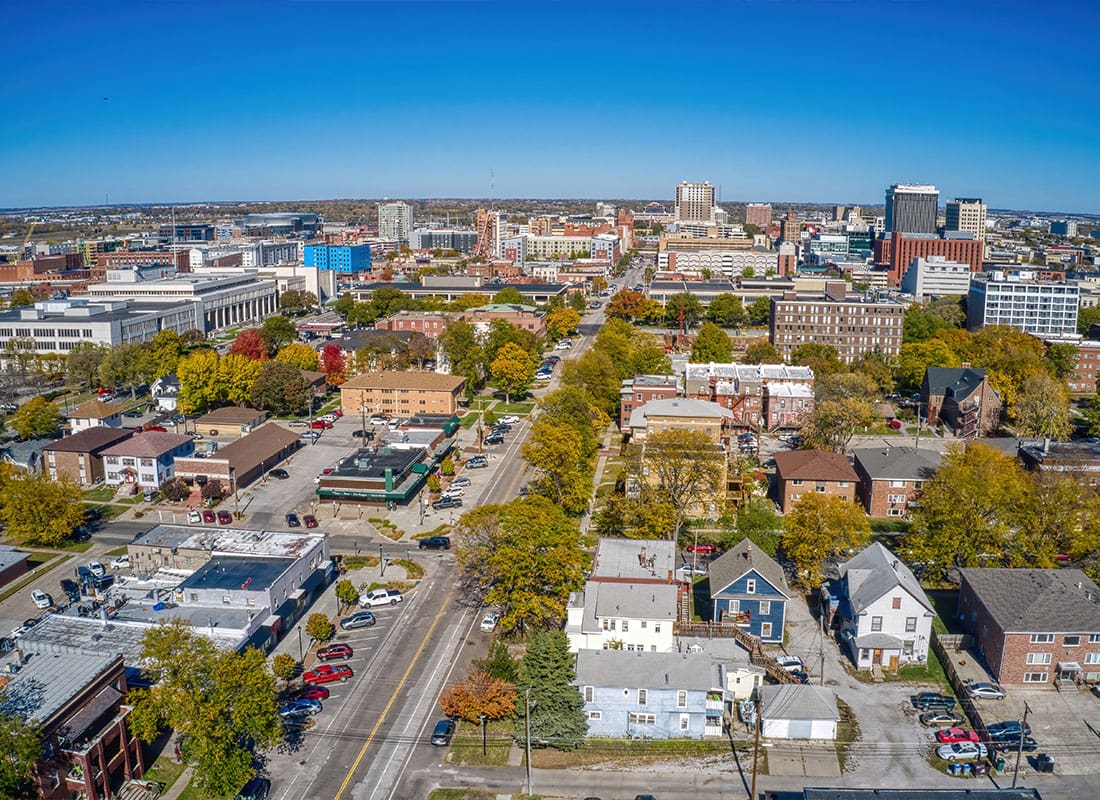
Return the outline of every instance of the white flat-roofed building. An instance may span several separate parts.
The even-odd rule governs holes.
[[[902,292],[912,295],[919,300],[929,297],[942,297],[950,295],[964,296],[969,292],[971,269],[968,263],[949,260],[942,256],[931,255],[925,258],[914,257],[902,278],[901,287]]]
[[[981,275],[972,275],[969,289],[967,309],[967,328],[972,331],[991,325],[1005,325],[1039,337],[1063,337],[1076,335],[1080,290],[1076,283],[1061,281],[1038,281],[1033,270],[1020,270],[1006,272],[998,270]]]

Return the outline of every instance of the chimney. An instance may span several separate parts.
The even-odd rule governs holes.
[[[971,367],[971,363],[967,361],[965,361],[961,363],[961,368],[965,369],[969,369]]]
[[[751,542],[747,547],[745,553],[745,557],[747,560],[751,560],[752,554],[752,547]]]
[[[898,562],[895,558],[892,563],[892,567],[895,572],[897,571],[898,567]]]

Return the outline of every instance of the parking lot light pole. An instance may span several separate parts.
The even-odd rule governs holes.
[[[385,560],[383,552],[383,546],[380,542],[378,546],[379,551],[380,569],[380,577],[384,577],[385,564]]]
[[[487,715],[482,712],[479,716],[481,724],[482,739],[483,751],[483,756],[487,755],[486,754],[486,727]]]

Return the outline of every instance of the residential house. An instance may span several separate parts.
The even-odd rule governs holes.
[[[458,409],[458,402],[464,390],[466,381],[465,377],[429,372],[404,372],[389,371],[363,374],[348,380],[340,386],[342,412],[359,416],[363,409],[368,415],[385,414],[397,417],[405,417],[417,414],[431,414],[454,415]]]
[[[910,569],[888,549],[875,542],[839,567],[839,577],[827,583],[822,590],[829,626],[839,631],[839,640],[858,669],[879,667],[894,671],[907,663],[926,663],[935,609]]]
[[[20,640],[21,647],[0,658],[4,673],[5,700],[0,711],[11,714],[37,727],[42,745],[42,753],[31,774],[39,797],[45,800],[69,800],[74,797],[90,800],[104,800],[115,797],[118,789],[125,781],[143,777],[146,767],[144,749],[129,727],[130,707],[123,703],[127,686],[122,655],[102,651],[62,652],[51,649],[38,650],[28,641]]]
[[[726,679],[724,666],[704,654],[629,652],[617,650],[582,650],[577,653],[576,683],[583,696],[589,736],[604,737],[647,737],[656,739],[717,737],[722,735]]]
[[[264,423],[267,418],[267,413],[260,410],[237,406],[226,406],[212,411],[194,420],[194,431],[199,434],[222,438],[240,438],[248,435]]]
[[[123,429],[103,427],[88,427],[73,435],[65,437],[44,447],[46,473],[54,480],[66,478],[84,485],[92,485],[105,480],[105,471],[102,456],[104,450],[131,437],[134,433],[134,429]]]
[[[162,485],[174,477],[174,466],[176,457],[190,457],[194,451],[194,440],[191,436],[155,431],[145,431],[137,434],[102,451],[106,472],[107,485],[134,484],[144,489],[159,490]]]
[[[957,613],[968,633],[975,637],[976,648],[996,680],[1004,684],[1049,684],[1059,681],[1100,680],[1100,588],[1082,570],[1074,568],[1028,569],[973,568],[960,570],[961,580]]]
[[[835,693],[829,689],[808,684],[781,684],[764,686],[759,690],[761,715],[761,735],[767,738],[832,740],[836,738],[837,725],[840,720]]]
[[[178,397],[180,389],[180,383],[178,377],[174,374],[168,374],[156,379],[150,386],[150,395],[154,400],[158,409],[165,412],[176,412],[178,408]]]
[[[1095,489],[1100,486],[1100,445],[1082,441],[1054,442],[1027,440],[1019,445],[1017,455],[1026,469],[1042,474],[1064,475],[1070,477],[1082,485]]]
[[[643,584],[675,584],[676,546],[671,540],[651,540],[612,538],[599,538],[589,581]]]
[[[620,396],[620,411],[619,422],[620,430],[625,431],[633,410],[653,400],[663,400],[677,397],[680,392],[680,377],[673,375],[637,375],[633,378],[625,379],[621,383]]]
[[[951,428],[957,437],[982,437],[994,431],[999,425],[1002,406],[1000,398],[989,383],[987,371],[965,365],[959,368],[927,367],[920,391],[920,415],[931,424],[941,422]]]
[[[673,648],[673,623],[677,616],[679,587],[671,584],[644,584],[588,581],[582,591],[572,593],[569,598],[565,631],[569,639],[571,653],[586,649],[621,649],[627,651],[670,652]]]
[[[92,427],[122,428],[122,406],[111,402],[104,402],[94,398],[80,404],[67,415],[71,432],[74,434]]]
[[[938,451],[905,446],[892,446],[888,444],[880,448],[861,448],[853,451],[854,467],[859,479],[857,494],[868,515],[872,517],[908,517],[923,491],[924,483],[930,479],[938,469],[943,455]]]
[[[42,438],[23,441],[13,441],[0,446],[0,461],[7,463],[31,475],[37,475],[42,471],[44,462],[44,449],[55,440],[50,438]]]
[[[777,499],[783,513],[788,513],[799,499],[810,493],[814,493],[840,497],[855,503],[858,476],[844,455],[820,450],[778,451],[774,456],[776,464],[776,479],[775,486]]]
[[[712,617],[715,621],[732,622],[765,642],[778,643],[783,641],[786,605],[790,597],[784,572],[777,562],[745,538],[712,562],[709,568],[709,582],[713,606]]]

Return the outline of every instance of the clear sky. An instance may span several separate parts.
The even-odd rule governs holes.
[[[678,180],[711,180],[725,199],[882,204],[885,187],[893,182],[934,182],[945,198],[981,195],[991,207],[1100,213],[1100,68],[1095,51],[1100,2],[840,0],[472,1],[388,0],[138,1],[14,0],[0,4],[4,41],[0,79],[0,207],[131,202],[398,197],[487,197],[495,174],[495,197],[671,198]]]

